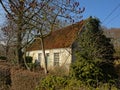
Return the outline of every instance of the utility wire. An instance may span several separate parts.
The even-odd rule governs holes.
[[[104,20],[101,22],[105,22],[116,10],[120,7],[120,2],[112,11],[109,15],[108,13],[108,17],[107,15]]]
[[[118,13],[115,17],[111,18],[106,24],[108,24],[112,22],[112,21],[120,16],[120,13]]]

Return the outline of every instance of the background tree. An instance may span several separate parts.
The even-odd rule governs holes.
[[[59,25],[59,20],[67,22],[68,21],[72,22],[71,23],[79,21],[81,18],[81,14],[85,9],[86,8],[81,9],[79,3],[74,0],[13,0],[0,0],[0,2],[2,6],[7,13],[7,18],[12,20],[16,24],[17,28],[17,53],[19,64],[22,64],[23,60],[23,53],[22,51],[23,47],[27,45],[23,44],[23,40],[26,35],[26,31],[27,32],[34,30],[38,34],[40,39],[41,39],[42,48],[45,58],[44,42],[43,44],[44,37],[45,37],[53,31],[56,26]],[[45,72],[47,72],[46,68],[46,64],[45,67]],[[46,63],[45,61],[47,60],[44,60],[44,64]]]
[[[14,47],[15,49],[15,43],[16,39],[15,41],[16,37],[16,31],[14,30],[15,28],[14,24],[10,21],[7,21],[4,26],[0,29],[0,33],[1,31],[0,36],[1,44],[4,50],[6,58],[9,58],[9,60],[11,55],[12,57],[11,53],[9,53],[11,48]]]
[[[75,52],[76,56],[76,61],[71,67],[71,75],[76,78],[84,82],[86,83],[84,84],[89,84],[95,86],[99,84],[101,82],[107,83],[108,82],[111,80],[114,80],[117,76],[114,69],[113,63],[114,59],[113,60],[114,49],[113,45],[110,43],[110,39],[103,35],[103,32],[100,25],[100,21],[98,19],[90,17],[84,21],[84,26],[80,35],[77,40],[78,43],[77,44],[78,47]]]

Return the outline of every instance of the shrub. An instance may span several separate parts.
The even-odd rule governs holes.
[[[97,18],[93,18],[91,17],[86,20],[85,19],[84,27],[86,28],[82,28],[82,32],[81,33],[77,39],[75,45],[76,43],[76,48],[72,48],[74,49],[73,55],[74,54],[76,61],[71,67],[71,76],[75,78],[84,82],[86,86],[87,85],[90,85],[94,87],[98,86],[98,84],[102,82],[103,83],[112,83],[118,78],[114,68],[113,63],[114,60],[113,55],[115,51],[113,45],[111,43],[111,39],[106,37],[103,33],[103,30],[101,29],[100,22]]]
[[[41,88],[40,86],[41,89],[39,90],[43,89],[48,90],[48,89],[53,90],[58,90],[64,88],[67,84],[67,78],[65,77],[56,76],[52,75],[49,75],[41,81]]]
[[[70,78],[66,81],[68,82],[65,88],[65,90],[84,90],[84,88],[85,88],[83,84],[80,80]]]
[[[30,71],[36,71],[34,72],[38,71],[37,72],[39,71],[43,71],[45,69],[43,68],[39,65],[35,63],[27,63],[27,67],[28,66]]]
[[[73,78],[74,78],[83,82],[83,84],[87,85],[96,86],[97,86],[100,79],[103,78],[101,69],[97,67],[96,68],[96,64],[92,62],[90,61],[92,60],[86,60],[83,58],[79,58],[79,60],[78,60],[71,65],[70,73],[70,77]]]
[[[118,90],[118,88],[114,85],[110,83],[98,83],[100,84],[96,87],[93,87],[89,85],[85,85],[84,82],[74,78],[72,78],[68,76],[61,76],[51,75],[47,75],[46,77],[42,79],[39,85],[40,86],[35,89],[38,90]]]
[[[4,56],[0,56],[1,61],[2,60],[6,60],[8,58]]]
[[[9,88],[11,85],[11,79],[10,68],[7,64],[6,66],[4,62],[4,65],[3,63],[1,64],[0,62],[0,90],[9,90]]]
[[[32,63],[33,58],[30,56],[26,56],[25,61],[26,59],[26,63]]]
[[[27,70],[23,70],[18,68],[12,68],[11,71],[11,75],[12,85],[11,89],[14,90],[35,90],[35,89],[39,84],[41,80],[42,76],[43,78],[44,76],[42,73],[44,72],[32,72]]]

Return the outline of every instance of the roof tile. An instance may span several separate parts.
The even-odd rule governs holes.
[[[77,36],[79,31],[81,30],[83,23],[83,21],[81,21],[75,24],[73,24],[69,26],[63,28],[59,30],[53,31],[51,34],[44,38],[44,41],[45,49],[52,49],[59,48],[63,48],[71,46],[74,41],[75,40]],[[41,50],[41,46],[40,39],[34,39],[34,42],[33,40],[32,45],[31,43],[27,49],[27,51]]]

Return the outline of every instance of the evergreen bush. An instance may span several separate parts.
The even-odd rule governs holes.
[[[111,41],[109,37],[108,39],[103,33],[103,31],[100,25],[100,21],[96,18],[94,18],[90,17],[84,21],[84,25],[81,32],[76,41],[77,50],[73,48],[74,50],[73,54],[75,54],[76,61],[71,65],[70,76],[73,78],[75,78],[81,81],[86,85],[91,85],[89,86],[95,87],[99,86],[100,83],[113,83],[117,79],[117,75],[115,71],[115,69],[113,65],[114,60],[113,55],[115,51],[113,46],[110,41]]]

